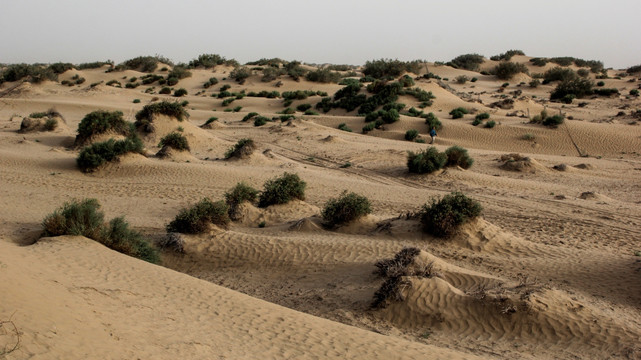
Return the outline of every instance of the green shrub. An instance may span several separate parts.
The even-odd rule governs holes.
[[[53,118],[49,118],[45,121],[44,125],[44,129],[47,131],[52,131],[56,129],[58,125],[58,123],[57,119]]]
[[[578,78],[578,75],[572,69],[559,67],[555,67],[548,70],[544,73],[544,79],[543,84],[545,84],[554,81],[568,81],[573,80]]]
[[[299,104],[296,109],[299,111],[304,112],[310,109],[311,109],[312,105],[310,104]]]
[[[276,204],[284,204],[294,199],[305,200],[305,192],[306,183],[299,178],[297,174],[291,174],[286,172],[280,177],[272,179],[265,182],[263,191],[261,192],[258,207],[265,207]]]
[[[507,83],[503,83],[501,86],[501,88],[507,88],[509,85],[509,83],[505,82]]]
[[[204,198],[190,208],[183,208],[178,214],[166,227],[168,233],[173,232],[195,234],[201,233],[207,230],[209,224],[214,224],[224,226],[228,224],[230,220],[228,214],[228,207],[226,203],[222,201],[212,202],[209,198]]]
[[[444,153],[440,153],[435,147],[431,147],[423,151],[415,153],[411,151],[408,152],[407,167],[408,165],[409,172],[418,174],[431,173],[444,167],[447,161],[447,157]]]
[[[395,109],[390,109],[389,111],[381,110],[380,113],[381,114],[381,118],[385,123],[390,124],[395,122],[399,120],[400,117],[399,112]]]
[[[465,75],[460,75],[456,77],[455,80],[457,84],[464,84],[470,79]]]
[[[265,125],[268,121],[272,121],[268,118],[263,116],[258,116],[254,118],[254,126],[256,126],[256,127]]]
[[[488,113],[479,113],[481,114],[477,114],[475,117],[476,120],[485,120],[490,118],[490,114]]]
[[[225,201],[229,208],[228,213],[232,220],[239,220],[238,207],[239,205],[246,201],[253,203],[257,198],[259,191],[248,185],[240,181],[234,188],[224,194]]]
[[[320,69],[313,71],[308,72],[305,77],[308,81],[324,83],[338,83],[342,77],[340,73],[332,71],[326,68]]]
[[[164,101],[147,105],[146,105],[139,111],[135,114],[136,122],[133,124],[138,128],[146,132],[153,132],[152,122],[155,115],[166,115],[175,118],[179,121],[182,121],[190,116],[189,115],[180,102],[174,102]]]
[[[368,77],[379,79],[388,78],[394,78],[401,75],[404,72],[418,73],[422,67],[422,62],[418,60],[407,62],[397,60],[385,59],[367,61],[363,70],[363,74]]]
[[[562,124],[564,121],[564,117],[560,115],[553,115],[555,116],[548,117],[543,120],[542,125],[550,127],[555,128]]]
[[[420,214],[422,224],[424,231],[438,237],[448,237],[454,234],[460,226],[474,219],[480,215],[482,211],[481,205],[476,201],[459,192],[454,192],[445,196],[441,200],[432,199],[429,205],[425,204]]]
[[[238,158],[244,158],[248,157],[252,154],[256,147],[254,141],[248,138],[243,138],[238,141],[235,145],[228,149],[224,156],[225,159],[229,159],[233,157]]]
[[[502,62],[494,68],[492,72],[500,79],[505,80],[509,80],[515,75],[519,73],[523,73],[527,74],[528,72],[527,67],[523,64],[519,63],[507,62]]]
[[[17,64],[13,64],[7,66],[2,72],[0,78],[0,83],[4,81],[11,82],[21,80],[28,77],[31,83],[39,83],[46,80],[57,81],[59,76],[50,68],[39,65]]]
[[[132,133],[130,124],[123,119],[123,113],[119,111],[109,112],[111,111],[97,110],[86,115],[81,121],[78,126],[78,135],[76,136],[75,143],[77,145],[84,143],[93,136],[109,132],[121,135],[127,136]]]
[[[104,214],[99,211],[100,205],[96,199],[85,199],[81,201],[76,200],[66,203],[43,220],[44,236],[54,236],[69,235],[84,236],[95,240],[116,251],[156,264],[159,260],[157,252],[139,233],[129,228],[129,224],[121,216],[112,220],[108,225],[104,225]]]
[[[276,67],[274,67],[270,66],[263,69],[263,76],[261,79],[262,82],[268,82],[272,81],[276,79],[281,75],[285,74],[287,70]]]
[[[245,67],[241,67],[239,66],[232,70],[229,76],[232,79],[241,84],[243,84],[247,78],[251,75],[251,71],[249,68]]]
[[[477,118],[476,117],[474,121],[473,119],[472,125],[475,126],[476,126],[482,123],[484,121]]]
[[[558,84],[550,96],[550,100],[561,99],[567,95],[570,94],[574,95],[576,98],[580,98],[584,97],[593,93],[593,84],[592,80],[588,79],[580,78],[575,78],[570,80],[565,80]]]
[[[95,143],[82,149],[77,159],[76,159],[78,167],[84,172],[91,172],[108,162],[118,160],[120,155],[132,152],[137,153],[142,153],[143,149],[143,145],[140,139],[136,135],[122,140],[118,140],[110,139],[104,142]]]
[[[140,87],[140,83],[137,82],[133,83],[130,82],[125,85],[125,88],[129,89],[133,89],[138,87],[139,85]]]
[[[319,115],[319,113],[313,110],[309,109],[305,111],[304,114],[305,115],[311,116],[315,115]]]
[[[345,191],[336,199],[333,198],[328,200],[321,212],[321,215],[325,226],[331,228],[350,222],[371,213],[371,206],[369,200],[365,197],[352,192]]]
[[[639,97],[640,95],[640,91],[637,89],[633,89],[629,91],[629,94],[632,96]]]
[[[163,137],[159,142],[158,147],[162,148],[166,146],[181,151],[189,151],[190,149],[188,142],[185,136],[177,132],[172,132]]]
[[[218,65],[227,65],[234,66],[239,65],[237,61],[233,59],[229,59],[229,60],[224,57],[217,54],[202,54],[198,56],[198,58],[193,60],[189,62],[189,68],[212,68]]]
[[[205,126],[209,125],[218,120],[218,118],[216,117],[211,117],[201,126]]]
[[[415,83],[413,79],[409,76],[407,75],[403,75],[398,81],[403,87],[404,88],[410,87],[415,85]]]
[[[525,140],[530,141],[535,139],[535,136],[534,135],[530,133],[528,133],[524,134],[521,138],[523,140]]]
[[[601,87],[602,87],[606,84],[602,81],[600,81],[596,83],[596,86]]]
[[[375,123],[373,120],[372,122],[368,122],[362,129],[362,133],[366,134],[367,133],[375,128]]]
[[[572,102],[576,97],[574,94],[566,94],[562,99],[561,97],[561,102],[565,103],[566,104],[571,104]]]
[[[593,93],[600,96],[604,96],[608,97],[614,95],[618,95],[620,94],[617,88],[601,88],[599,89],[595,89],[594,88]]]
[[[431,112],[427,114],[421,116],[425,118],[425,124],[427,124],[429,129],[435,128],[433,129],[437,130],[441,130],[442,124],[440,121],[433,112]]]
[[[485,128],[491,128],[495,127],[496,123],[494,120],[489,120],[491,121],[487,121],[485,125]]]
[[[180,80],[192,76],[192,72],[188,71],[186,66],[184,65],[177,65],[173,67],[173,68],[167,75],[167,79],[171,78]]]
[[[541,83],[538,79],[534,79],[529,82],[529,86],[532,88],[537,88]]]
[[[124,68],[134,70],[138,70],[149,73],[155,71],[155,70],[160,59],[158,57],[146,56],[140,56],[135,58],[127,60],[122,64]]]
[[[525,55],[524,51],[518,50],[509,50],[504,53],[490,57],[491,60],[496,61],[502,61],[500,60],[508,61],[515,55]]]
[[[203,86],[206,90],[207,89],[212,86],[218,84],[218,79],[215,77],[210,77],[208,81],[203,84]]]
[[[187,90],[183,88],[181,88],[174,91],[174,97],[180,97],[184,96],[188,94]]]
[[[341,130],[349,132],[350,132],[354,131],[345,124],[347,123],[342,123],[338,125],[338,129]]]
[[[581,77],[585,78],[589,76],[589,71],[586,69],[581,69],[577,70],[577,75]]]
[[[418,136],[419,135],[418,131],[414,129],[409,129],[411,130],[407,130],[405,134],[405,140],[411,141],[415,140]]]
[[[134,99],[133,102],[135,104],[139,103],[142,101],[139,99]]]
[[[159,92],[159,94],[171,94],[171,88],[169,87],[163,87]]]
[[[464,169],[470,168],[474,162],[474,161],[469,155],[467,150],[459,146],[452,146],[445,151],[445,155],[447,156],[447,161],[445,166],[459,166]]]
[[[483,56],[478,54],[467,54],[458,56],[446,64],[456,68],[469,70],[472,71],[478,71],[480,66],[484,61]]]
[[[245,115],[241,121],[245,122],[253,118],[254,117],[260,115],[256,112],[251,112],[246,115]]]
[[[453,119],[456,119],[461,118],[466,114],[468,114],[468,110],[464,108],[460,107],[459,107],[450,111],[449,115],[451,115]]]

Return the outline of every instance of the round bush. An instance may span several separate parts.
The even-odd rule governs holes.
[[[226,204],[229,206],[228,212],[231,219],[236,220],[238,219],[238,207],[241,203],[246,201],[253,202],[255,201],[258,195],[258,191],[252,187],[240,181],[234,188],[224,194]]]
[[[438,150],[434,147],[430,147],[424,151],[416,153],[409,151],[408,156],[407,164],[409,172],[421,174],[426,173],[430,173],[440,169],[446,164],[447,160],[446,154],[438,152]]]
[[[107,131],[122,135],[128,135],[131,131],[130,124],[123,119],[123,113],[119,111],[112,112],[101,110],[97,110],[86,115],[81,121],[78,126],[77,134],[75,141],[76,145],[84,143],[93,136],[109,132]]]
[[[187,90],[183,88],[181,88],[176,90],[175,89],[174,96],[176,97],[180,97],[184,96],[188,94]]]
[[[352,192],[348,193],[345,190],[338,198],[328,200],[321,213],[325,226],[332,228],[333,227],[350,222],[368,214],[371,213],[371,206],[369,200],[365,197]]]
[[[294,199],[305,200],[305,192],[306,183],[300,179],[298,175],[285,172],[281,177],[271,179],[265,182],[263,191],[261,192],[258,207],[265,207],[276,204],[284,204]]]
[[[460,107],[458,108],[456,108],[450,111],[449,115],[451,115],[453,119],[456,119],[461,118],[466,114],[468,114],[468,110],[464,108]]]
[[[224,225],[228,224],[230,220],[228,216],[228,206],[223,201],[213,202],[209,198],[204,198],[190,208],[186,208],[182,209],[172,222],[169,223],[166,227],[167,232],[188,233],[195,234],[204,232],[211,223],[219,225]]]
[[[176,132],[168,134],[161,139],[158,146],[162,148],[166,146],[181,151],[185,151],[183,150],[189,151],[190,149],[187,139],[181,134]]]
[[[467,150],[459,146],[453,146],[444,151],[447,157],[447,161],[446,166],[459,166],[462,168],[467,169],[471,167],[474,161],[468,154]]]
[[[485,128],[491,128],[495,127],[496,123],[495,121],[491,120],[487,122],[486,121]]]
[[[560,115],[555,115],[545,118],[542,123],[542,125],[550,127],[555,128],[562,124],[564,121],[564,117]]]
[[[437,131],[441,129],[442,125],[440,121],[433,112],[429,113],[421,116],[425,118],[425,124],[429,126],[427,127],[430,129],[435,128]]]
[[[240,158],[245,158],[251,155],[255,149],[255,144],[253,140],[248,138],[243,138],[238,141],[234,146],[228,149],[224,156],[226,160],[233,157]]]
[[[417,130],[413,129],[409,130],[407,130],[405,134],[405,139],[409,141],[412,141],[417,138],[419,134]]]
[[[477,114],[475,117],[476,120],[485,120],[490,118],[490,115],[487,113],[479,113],[481,114]]]
[[[454,192],[445,196],[441,200],[432,199],[430,204],[424,205],[420,215],[424,231],[438,237],[448,237],[454,234],[460,226],[472,220],[480,215],[482,211],[481,205],[476,201],[459,192]]]

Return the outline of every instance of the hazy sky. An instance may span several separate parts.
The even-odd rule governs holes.
[[[404,60],[425,59],[431,61],[447,61],[461,54],[478,53],[488,57],[517,48],[532,56],[569,56],[603,61],[606,67],[624,68],[641,63],[641,36],[640,32],[641,0],[536,0],[532,1],[514,0],[282,0],[261,1],[147,0],[0,0],[0,63],[67,62],[77,63],[111,59],[118,63],[137,56],[160,54],[176,62],[186,62],[204,53],[213,53],[244,62],[274,57],[311,63],[364,64],[367,60],[390,58]]]

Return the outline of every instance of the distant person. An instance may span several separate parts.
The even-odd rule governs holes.
[[[430,144],[433,144],[437,135],[436,131],[434,127],[433,126],[429,133],[430,137],[431,137],[431,141]]]

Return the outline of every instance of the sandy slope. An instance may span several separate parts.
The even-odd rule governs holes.
[[[102,70],[69,71],[60,80],[81,74],[88,82],[71,88],[50,82],[38,85],[23,84],[0,101],[0,322],[10,318],[20,331],[20,347],[7,358],[373,358],[473,358],[640,358],[638,339],[641,335],[641,262],[639,257],[641,233],[641,129],[629,115],[615,116],[641,107],[641,100],[624,97],[586,99],[586,107],[546,102],[552,84],[533,89],[517,83],[528,79],[524,74],[500,94],[501,81],[487,75],[430,65],[429,70],[451,81],[418,80],[416,85],[435,94],[435,103],[428,108],[444,122],[435,145],[441,151],[454,144],[466,147],[476,162],[470,170],[452,168],[430,175],[408,175],[405,155],[427,145],[403,141],[405,130],[416,129],[427,139],[425,120],[402,115],[400,121],[365,135],[359,134],[364,120],[340,109],[312,117],[297,113],[294,121],[256,127],[240,120],[251,110],[271,118],[283,109],[282,99],[242,98],[229,105],[243,107],[240,112],[225,112],[220,99],[209,96],[227,83],[231,91],[318,90],[332,94],[342,86],[281,79],[283,86],[262,82],[257,74],[241,85],[225,79],[231,69],[199,70],[176,86],[187,88],[190,118],[184,122],[162,117],[155,119],[156,132],[143,138],[148,156],[128,156],[92,174],[82,174],[74,163],[79,150],[71,148],[78,123],[90,110],[121,110],[129,121],[144,104],[173,96],[144,93],[147,86],[125,90],[104,85],[110,80],[143,75],[138,72],[106,73]],[[226,229],[213,228],[203,235],[185,236],[185,254],[163,253],[163,268],[125,257],[83,238],[52,238],[27,246],[39,239],[41,219],[71,198],[98,198],[108,219],[121,215],[152,239],[163,237],[164,227],[180,209],[206,196],[217,200],[240,180],[260,189],[264,182],[286,171],[296,173],[307,182],[306,200],[263,209],[243,204],[242,219]],[[406,216],[431,199],[457,189],[482,202],[485,215],[447,243],[422,234],[418,221]],[[382,279],[373,274],[375,261],[392,256],[406,245],[423,249],[419,261],[434,263],[438,277],[409,279],[404,300],[376,312],[369,307]],[[322,228],[318,215],[325,202],[346,189],[369,197],[375,211],[365,219],[333,231]],[[64,116],[65,124],[52,132],[18,133],[22,117],[53,107]],[[161,159],[156,157],[158,139],[180,127],[189,140],[192,151]],[[574,118],[556,130],[530,124],[526,118],[506,115],[516,110],[534,115],[546,107],[550,113],[562,112]],[[471,126],[474,114],[455,120],[446,114],[457,106],[488,113],[499,124],[493,129]],[[241,138],[253,138],[258,148],[248,159],[222,160],[226,150]],[[500,158],[510,152],[531,158],[523,171],[506,171]],[[13,346],[16,336],[6,322],[0,329],[0,352]],[[513,110],[494,109],[488,105],[519,89]],[[624,79],[606,81],[624,94],[638,84]],[[480,79],[476,83],[457,84],[450,80],[461,74]],[[214,75],[220,83],[204,92],[201,84]],[[199,127],[212,116],[219,118],[209,130]],[[319,95],[291,104],[318,103]],[[415,98],[402,97],[400,101],[417,107]],[[354,132],[336,130],[339,123],[346,123]],[[546,70],[528,65],[531,73]],[[514,58],[527,64],[527,56]],[[565,171],[552,169],[564,163]]]

